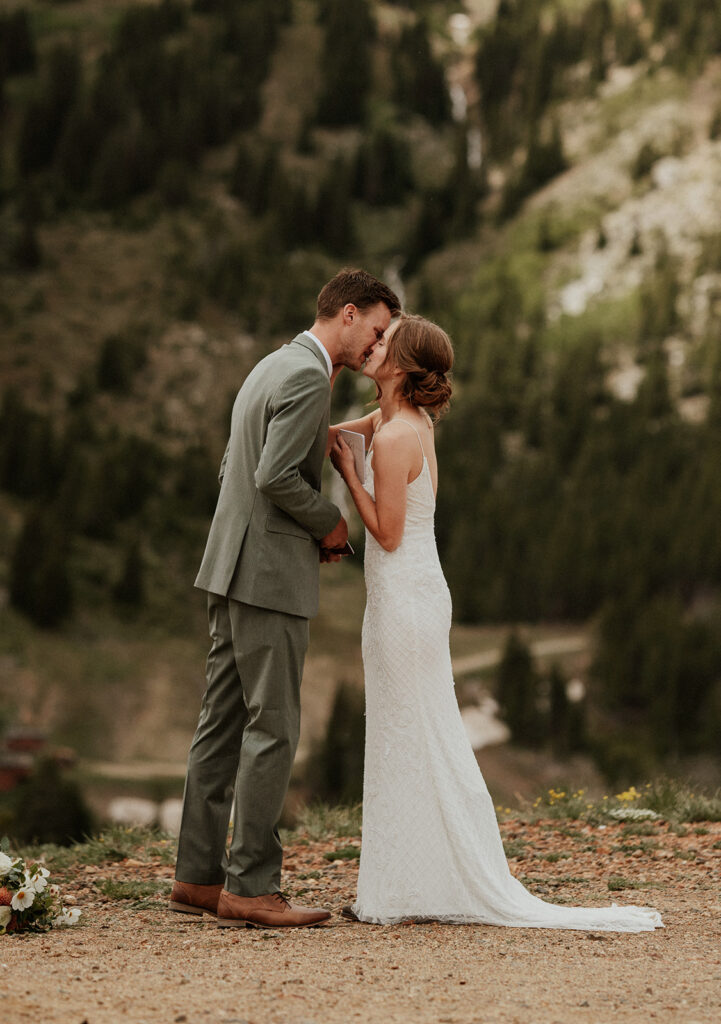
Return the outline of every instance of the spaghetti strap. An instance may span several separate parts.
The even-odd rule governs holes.
[[[395,418],[397,421],[405,423],[408,426],[415,432],[418,439],[421,450],[422,455],[425,459],[425,452],[421,438],[421,437],[416,427],[408,421],[399,416]]]
[[[420,434],[415,426],[401,416],[393,417],[393,420],[387,422],[401,422],[405,424],[416,433],[421,448],[421,452],[424,459],[427,458],[425,452]],[[368,456],[373,450],[373,445],[376,435],[382,428],[383,424],[381,424],[373,433],[367,453]]]

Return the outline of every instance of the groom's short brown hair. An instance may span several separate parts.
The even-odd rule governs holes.
[[[401,304],[396,294],[385,284],[362,269],[344,268],[324,286],[318,296],[317,305],[317,320],[331,320],[349,302],[362,310],[384,302],[393,317],[400,312]]]

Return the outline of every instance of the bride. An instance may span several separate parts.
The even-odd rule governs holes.
[[[549,904],[531,894],[509,872],[492,802],[463,726],[455,697],[448,638],[451,619],[451,600],[437,554],[434,533],[434,510],[438,476],[432,420],[446,409],[452,391],[447,375],[454,361],[450,340],[442,329],[419,316],[402,315],[375,346],[362,371],[376,383],[379,409],[363,418],[330,428],[329,446],[332,462],[344,479],[366,528],[365,568],[367,599],[362,635],[366,698],[366,737],[363,804],[363,834],[357,900],[343,915],[367,923],[388,924],[408,919],[517,926],[641,932],[663,926],[658,912],[643,907],[572,908]],[[362,433],[366,440],[365,485],[358,479],[351,450],[338,432],[340,426]]]

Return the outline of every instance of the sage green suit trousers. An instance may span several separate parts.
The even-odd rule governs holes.
[[[225,884],[226,890],[248,898],[279,891],[282,854],[278,828],[299,736],[300,718],[300,687],[309,631],[307,618],[258,607],[208,593],[208,615],[212,644],[206,667],[207,688],[203,699],[198,726],[190,749],[176,871],[177,880],[197,884]],[[231,806],[235,825],[228,858],[226,848]]]

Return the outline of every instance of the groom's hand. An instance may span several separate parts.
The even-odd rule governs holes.
[[[322,564],[342,561],[343,556],[336,552],[321,548],[319,553],[320,561]]]
[[[342,556],[336,552],[345,546],[348,540],[348,526],[343,516],[339,521],[331,532],[321,539],[319,543],[320,547],[320,558],[321,562],[332,562],[339,561]]]

